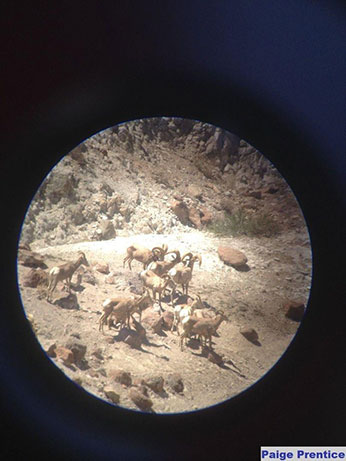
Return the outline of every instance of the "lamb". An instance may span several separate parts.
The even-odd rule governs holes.
[[[181,258],[179,250],[172,250],[166,253],[167,254],[175,253],[175,258],[171,261],[156,261],[149,264],[148,269],[155,273],[157,275],[161,277],[162,277],[162,275],[169,272],[176,264],[180,263],[182,259]]]
[[[141,322],[141,312],[146,308],[148,303],[153,303],[148,290],[145,290],[142,296],[131,295],[127,296],[122,295],[114,298],[106,299],[103,304],[103,313],[99,319],[99,331],[103,331],[103,327],[109,318],[108,325],[110,329],[110,316],[114,316],[116,319],[116,324],[119,323],[123,325],[127,324],[130,329],[130,318],[135,312],[139,312]]]
[[[161,305],[162,296],[168,286],[172,287],[171,298],[171,303],[173,306],[173,297],[175,290],[175,285],[171,278],[168,274],[164,274],[162,278],[157,275],[153,272],[149,270],[143,270],[139,275],[143,282],[145,287],[150,289],[152,292],[154,301],[156,300],[156,296],[158,293],[158,299],[159,305],[161,312],[163,311],[162,304]]]
[[[48,280],[47,299],[48,302],[51,302],[53,292],[56,286],[59,281],[66,281],[67,289],[70,294],[71,292],[71,280],[74,273],[79,266],[83,264],[89,267],[89,264],[84,253],[80,251],[78,252],[79,256],[75,262],[69,262],[62,264],[58,266],[54,266],[49,272]]]
[[[168,273],[171,277],[174,282],[178,285],[182,285],[182,289],[184,294],[188,295],[189,284],[192,278],[192,274],[194,265],[197,260],[200,267],[202,263],[201,255],[198,254],[193,257],[192,253],[188,253],[182,257],[183,263],[179,264],[179,266],[173,267]],[[186,258],[190,258],[187,263]]]
[[[151,250],[147,248],[143,247],[139,245],[133,245],[127,248],[127,255],[123,261],[123,267],[125,267],[125,263],[128,262],[129,269],[132,270],[131,263],[134,259],[142,263],[143,263],[143,269],[146,269],[151,262],[159,260],[161,261],[164,259],[164,255],[167,253],[168,247],[166,244],[163,244],[162,247],[155,247]]]
[[[197,335],[205,338],[205,346],[209,341],[209,348],[212,349],[212,343],[211,338],[213,334],[215,334],[222,321],[227,320],[227,318],[224,314],[220,309],[214,319],[200,319],[194,316],[186,317],[182,322],[183,328],[184,330],[180,338],[180,346],[183,351],[183,344],[184,340],[191,335]],[[203,346],[203,340],[202,343]]]
[[[179,336],[180,335],[179,328],[179,323],[181,323],[184,318],[189,317],[193,315],[196,309],[203,309],[204,305],[199,295],[197,295],[196,299],[193,299],[193,302],[190,304],[186,304],[176,305],[174,308],[174,318],[171,329],[172,332],[175,327]]]

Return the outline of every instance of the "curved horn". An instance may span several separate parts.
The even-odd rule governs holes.
[[[177,263],[181,261],[180,251],[178,250],[172,250],[165,253],[166,255],[174,253],[175,255],[175,259],[172,261],[175,261]]]
[[[187,258],[187,257],[191,259],[193,256],[194,255],[190,252],[187,253],[185,253],[182,257],[181,259],[184,263],[185,258]]]
[[[198,261],[199,262],[199,266],[201,266],[202,262],[202,258],[200,254],[198,254],[194,256],[195,261]]]

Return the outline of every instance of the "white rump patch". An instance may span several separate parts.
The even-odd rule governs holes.
[[[59,267],[56,266],[52,268],[49,273],[51,275],[56,275],[58,274],[60,270]]]

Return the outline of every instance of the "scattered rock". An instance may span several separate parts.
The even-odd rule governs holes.
[[[177,217],[181,223],[185,225],[188,224],[189,220],[189,211],[187,206],[185,202],[176,200],[174,200],[173,202],[172,200],[170,207],[173,212]]]
[[[139,349],[141,346],[143,342],[143,336],[136,331],[127,328],[127,327],[123,327],[119,332],[118,336],[116,337],[116,341],[122,341],[129,345],[130,347]]]
[[[263,190],[264,193],[273,194],[277,193],[279,189],[278,188],[278,187],[272,185],[268,187]]]
[[[205,207],[201,207],[200,214],[200,220],[202,224],[202,225],[206,225],[210,224],[213,220],[213,215],[210,210],[209,210]]]
[[[103,390],[103,391],[106,396],[112,403],[117,404],[120,402],[120,395],[117,393],[115,391],[111,386],[105,386]]]
[[[167,310],[163,312],[162,317],[163,318],[162,329],[170,331],[172,327],[174,319],[174,313]]]
[[[54,351],[55,353],[55,358],[59,360],[62,360],[65,365],[71,365],[75,362],[75,358],[73,352],[69,349],[65,347],[61,346],[57,346]]]
[[[161,333],[163,326],[164,319],[163,318],[158,312],[151,311],[147,311],[143,313],[142,318],[142,323],[145,327],[149,328],[156,333]]]
[[[97,349],[96,350],[92,352],[92,355],[98,359],[99,360],[104,360],[104,357],[101,349],[99,348]]]
[[[34,252],[23,249],[20,249],[18,253],[18,262],[23,265],[29,267],[45,269],[47,269],[47,265],[44,263],[43,256]]]
[[[105,220],[107,219],[100,221],[100,239],[103,240],[109,240],[117,236],[112,222],[109,220]]]
[[[165,381],[166,385],[170,387],[173,391],[178,393],[182,393],[184,389],[184,386],[183,381],[181,375],[177,373],[175,373],[168,375],[165,379]]]
[[[105,274],[109,274],[110,272],[109,265],[107,264],[103,264],[97,263],[95,267],[95,270],[101,273]]]
[[[154,376],[147,378],[144,381],[145,386],[146,385],[152,390],[156,393],[159,394],[163,391],[164,385],[164,379],[160,376]]]
[[[202,228],[201,227],[201,223],[200,214],[198,210],[195,208],[191,207],[189,208],[188,209],[188,217],[191,223],[198,229]]]
[[[27,287],[36,288],[39,286],[47,286],[48,284],[48,273],[43,270],[39,268],[38,269],[32,268],[24,278],[23,282],[23,286]]]
[[[112,272],[110,272],[105,278],[105,283],[110,284],[115,284],[116,280],[115,278],[115,274]]]
[[[234,206],[235,208],[234,201],[234,200],[228,197],[226,197],[221,200],[220,205],[221,209],[225,211],[230,214],[232,214],[234,211]]]
[[[305,306],[304,303],[295,301],[288,301],[284,306],[285,312],[285,316],[290,319],[296,321],[301,321],[304,315],[305,310]]]
[[[237,269],[245,266],[247,262],[247,258],[244,253],[238,250],[225,246],[221,246],[219,247],[218,248],[218,253],[219,257],[224,263],[233,267]]]
[[[250,191],[246,194],[248,197],[252,197],[258,199],[258,200],[262,198],[262,192],[259,190],[255,191]]]
[[[248,340],[253,343],[258,342],[259,336],[258,338],[258,334],[254,328],[246,327],[240,329],[240,333]]]
[[[143,394],[138,388],[134,387],[132,387],[129,392],[129,396],[130,398],[140,410],[145,411],[149,411],[152,409],[153,403],[151,399]]]
[[[50,346],[49,347],[46,352],[49,357],[54,358],[56,357],[56,353],[55,351],[57,347],[56,343],[55,343]]]
[[[132,380],[131,373],[123,371],[124,370],[115,369],[111,369],[108,374],[108,375],[113,381],[117,382],[126,386],[131,386],[132,382]]]
[[[69,309],[73,310],[73,309],[77,310],[80,308],[76,294],[72,293],[71,293],[67,295],[62,295],[62,296],[54,300],[53,304],[58,306],[64,309]]]
[[[75,338],[74,337],[70,337],[65,344],[65,347],[71,350],[73,354],[75,363],[76,363],[80,362],[84,360],[87,348],[84,344]]]
[[[187,188],[187,194],[194,198],[200,200],[202,199],[202,190],[200,187],[193,184],[190,184]]]
[[[38,327],[36,323],[33,315],[29,313],[27,314],[27,318],[29,322],[34,333],[37,334],[38,330]]]

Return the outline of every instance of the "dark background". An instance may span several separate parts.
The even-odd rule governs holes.
[[[345,110],[345,8],[336,1],[192,1],[36,2],[2,2],[0,25],[1,73],[1,158],[2,220],[0,371],[2,412],[0,453],[4,459],[19,459],[41,455],[51,458],[82,459],[200,460],[212,458],[246,460],[258,459],[260,445],[345,445],[345,284],[342,272],[344,243],[346,123]],[[163,115],[193,118],[217,125],[236,133],[267,156],[290,184],[305,214],[311,237],[314,263],[313,284],[308,310],[295,340],[277,366],[250,389],[229,402],[194,414],[163,416],[134,413],[112,407],[79,390],[43,355],[24,318],[16,286],[16,251],[21,224],[32,197],[47,173],[62,156],[90,135],[119,122],[143,117]]]

